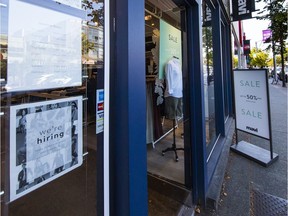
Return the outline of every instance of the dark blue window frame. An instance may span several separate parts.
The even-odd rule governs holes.
[[[130,0],[116,0],[110,1],[111,9],[111,18],[110,30],[111,34],[110,67],[110,132],[110,215],[148,215],[148,207],[147,180],[146,131],[146,116],[145,67],[145,45],[144,0],[140,1]]]
[[[111,183],[111,214],[124,215],[147,215],[148,208],[147,201],[147,186],[146,143],[145,130],[146,132],[145,105],[145,57],[144,0],[142,2],[131,0],[113,0],[111,6],[112,15],[110,28],[112,32],[111,39],[111,87],[110,94],[111,106],[110,127],[111,141],[110,145]],[[185,156],[190,158],[192,162],[184,165],[189,167],[186,174],[185,183],[192,191],[193,203],[205,203],[206,191],[218,160],[213,158],[207,163],[204,105],[204,95],[202,69],[202,29],[200,20],[202,7],[200,0],[192,1],[174,1],[179,5],[184,5],[186,9],[182,14],[185,18],[186,41],[187,45],[184,50],[187,54],[186,65],[188,75],[188,85],[193,86],[188,89],[187,101],[190,115],[190,123],[185,132],[191,134],[188,146],[192,151],[185,152]],[[223,87],[222,75],[215,75],[216,82],[221,88],[216,90],[217,99],[221,101],[216,109],[218,134],[225,136],[224,108]],[[221,7],[216,5],[216,9],[212,10],[214,34],[212,39],[216,38],[215,46],[215,56],[221,56]],[[220,138],[214,152],[219,156],[222,142]],[[217,70],[222,71],[222,63],[218,63]],[[214,62],[223,62],[215,57]]]
[[[218,137],[214,145],[212,150],[209,154],[206,162],[207,170],[207,179],[209,186],[211,181],[218,162],[224,145],[226,133],[226,124],[231,121],[226,121],[228,117],[232,117],[232,105],[231,82],[231,76],[232,66],[231,62],[232,58],[230,49],[231,45],[231,41],[229,24],[229,18],[223,15],[224,5],[216,4],[212,11],[212,24],[213,28],[212,32],[213,36],[213,58],[214,66],[215,96],[215,101],[217,101],[215,109],[216,111],[216,129]],[[224,31],[222,31],[222,23],[224,23]],[[229,115],[225,115],[225,110],[227,110],[228,114]],[[228,60],[223,61],[223,57]],[[225,96],[227,101],[225,102]]]

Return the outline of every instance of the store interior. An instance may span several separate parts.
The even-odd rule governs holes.
[[[181,104],[182,113],[172,118],[167,115],[167,109],[170,105],[168,102],[166,91],[170,83],[165,76],[168,76],[166,66],[170,60],[176,57],[181,61],[182,48],[181,37],[178,47],[169,48],[171,44],[163,39],[165,35],[169,37],[175,32],[181,35],[181,29],[180,8],[171,0],[167,1],[163,0],[145,0],[145,23],[146,85],[146,110],[147,116],[146,133],[147,155],[148,187],[149,211],[149,215],[177,215],[183,206],[192,208],[191,195],[191,191],[185,187],[185,171],[184,142],[183,106],[184,100]]]
[[[182,125],[183,114],[175,119],[174,130],[173,127],[173,119],[169,119],[165,114],[165,89],[167,86],[165,77],[160,77],[159,70],[164,69],[159,67],[159,64],[163,49],[160,45],[160,37],[161,33],[160,24],[160,20],[164,21],[173,28],[180,30],[180,11],[173,1],[164,1],[148,0],[145,5],[145,18],[146,68],[147,118],[146,141],[147,139],[147,162],[148,172],[156,176],[184,185],[184,150],[177,150],[178,160],[176,160],[176,156],[174,151],[168,151],[163,154],[162,151],[173,146],[174,143],[177,148],[183,148],[184,144],[183,123]]]

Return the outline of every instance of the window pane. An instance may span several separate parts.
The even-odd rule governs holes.
[[[43,216],[60,215],[96,215],[96,178],[97,174],[96,163],[96,93],[98,84],[97,79],[99,74],[103,72],[103,41],[104,15],[103,2],[82,0],[69,1],[65,0],[51,1],[32,1],[0,0],[1,20],[0,36],[1,54],[1,111],[5,114],[1,118],[1,191],[5,192],[1,199],[1,215],[39,215]],[[21,14],[16,14],[21,9]]]
[[[211,20],[212,17],[211,10],[205,2],[203,2],[203,25],[202,29],[203,41],[203,63],[204,93],[205,112],[206,132],[206,146],[209,154],[211,150],[216,139],[215,116],[215,112],[214,83],[214,79],[213,56],[213,40]]]

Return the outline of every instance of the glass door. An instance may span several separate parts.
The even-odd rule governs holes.
[[[96,215],[96,206],[97,148],[104,143],[97,143],[97,134],[103,132],[103,90],[99,90],[99,76],[103,76],[104,71],[103,60],[104,46],[103,41],[104,19],[104,5],[102,1],[79,0],[69,1],[65,0],[53,1],[0,0],[1,20],[0,38],[1,52],[1,150],[1,215],[7,216],[28,215],[38,216],[65,215]]]

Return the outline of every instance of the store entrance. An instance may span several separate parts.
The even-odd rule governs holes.
[[[168,1],[145,0],[145,43],[146,53],[146,98],[147,121],[146,132],[147,154],[147,163],[148,175],[172,182],[174,184],[185,186],[185,160],[184,141],[186,138],[183,125],[185,115],[183,109],[185,103],[184,99],[185,90],[183,90],[183,85],[185,77],[185,71],[183,74],[183,60],[181,18],[181,10],[172,0]]]

